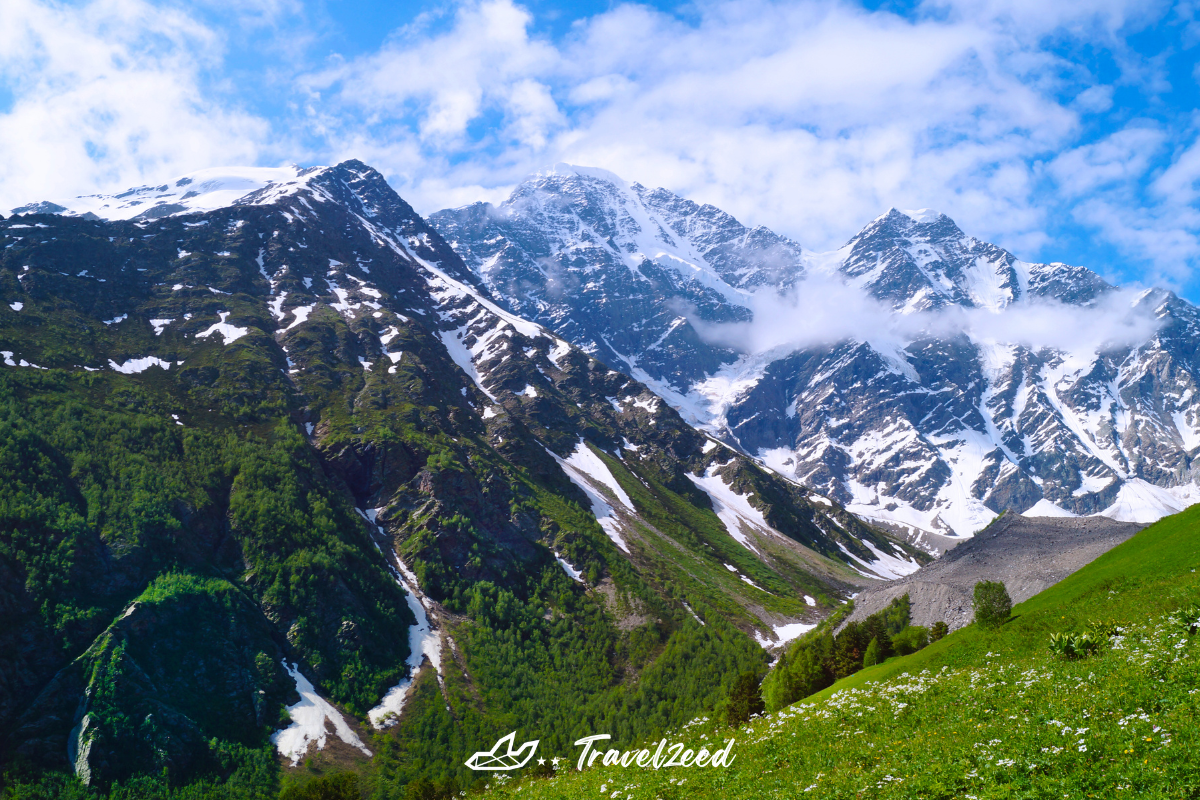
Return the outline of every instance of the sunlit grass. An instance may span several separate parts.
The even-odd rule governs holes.
[[[1014,609],[1014,619],[995,632],[965,629],[916,654],[864,670],[815,696],[733,732],[704,719],[668,737],[694,747],[736,736],[734,764],[726,769],[605,767],[576,772],[572,753],[553,778],[493,780],[489,797],[552,798],[932,798],[1195,797],[1200,790],[1200,659],[1192,626],[1200,593],[1200,508],[1160,522],[1066,580]],[[1076,661],[1053,657],[1048,646],[1051,632],[1079,630],[1102,619],[1120,626],[1096,654]],[[613,742],[611,746],[625,751],[637,743]]]

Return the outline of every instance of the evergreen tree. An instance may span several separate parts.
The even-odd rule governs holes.
[[[949,632],[947,623],[940,621],[935,622],[930,631],[930,641],[935,642],[946,636]]]
[[[280,793],[280,800],[356,800],[360,797],[358,775],[348,772],[341,772],[315,778],[299,786],[295,785],[287,787]]]
[[[878,637],[871,639],[864,655],[863,664],[864,668],[876,665],[880,660],[880,645]]]
[[[766,709],[759,688],[759,680],[755,672],[743,672],[736,679],[730,694],[726,714],[726,722],[731,727],[738,727],[748,721],[754,714],[760,714]]]

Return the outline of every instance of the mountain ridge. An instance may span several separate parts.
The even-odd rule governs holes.
[[[1131,299],[1084,267],[1027,262],[965,233],[944,213],[888,210],[837,251],[818,254],[776,237],[784,250],[741,250],[717,272],[687,235],[719,228],[711,220],[734,220],[660,189],[650,191],[606,173],[561,169],[529,178],[499,207],[481,204],[436,212],[429,218],[497,296],[604,361],[637,376],[697,425],[788,478],[820,490],[867,518],[918,539],[934,534],[967,537],[1004,509],[1057,515],[1103,513],[1146,523],[1200,498],[1191,467],[1197,444],[1194,375],[1200,366],[1189,340],[1198,333],[1196,308],[1169,293],[1153,289]],[[743,354],[712,332],[753,326],[758,299],[782,295],[799,297],[816,277],[836,282],[834,304],[854,297],[864,328],[884,320],[902,335],[893,343],[847,333],[843,340]],[[1075,348],[996,340],[989,313],[1002,322],[1009,313],[1034,334],[1061,340],[1075,327],[1093,334],[1109,318],[1127,341],[1105,346],[1102,340]],[[980,326],[982,333],[952,332],[955,324]],[[609,231],[611,241],[597,246],[595,230]],[[736,223],[742,240],[757,231]],[[749,277],[736,287],[721,276]],[[694,217],[711,224],[688,227]]]

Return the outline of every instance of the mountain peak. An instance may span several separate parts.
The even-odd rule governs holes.
[[[940,233],[942,228],[961,233],[955,221],[945,214],[934,209],[900,209],[892,207],[877,217],[859,233],[861,237],[865,232],[890,227],[903,231],[910,231],[916,226],[922,226],[917,229],[918,235],[929,236],[931,230]],[[937,226],[932,228],[926,226]]]
[[[616,186],[627,187],[629,183],[616,174],[601,168],[574,165],[564,162],[560,162],[547,169],[538,171],[531,178],[560,177],[580,177],[593,179],[612,184]]]
[[[160,184],[135,187],[116,194],[98,194],[34,203],[12,209],[12,213],[55,213],[67,216],[90,216],[109,220],[150,219],[183,214],[201,213],[233,205],[250,195],[263,192],[274,187],[277,191],[266,193],[272,198],[288,193],[308,183],[311,178],[329,169],[325,167],[301,167],[295,164],[281,167],[217,167],[198,170]]]
[[[933,209],[925,208],[915,210],[891,209],[897,211],[915,222],[919,224],[926,224],[938,222],[944,218],[947,219],[946,215]]]

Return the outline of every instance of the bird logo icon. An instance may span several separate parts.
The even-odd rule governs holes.
[[[518,769],[526,765],[534,755],[540,740],[526,741],[520,748],[514,749],[516,731],[514,730],[496,742],[490,750],[476,752],[464,763],[467,767],[476,771],[506,771]]]

